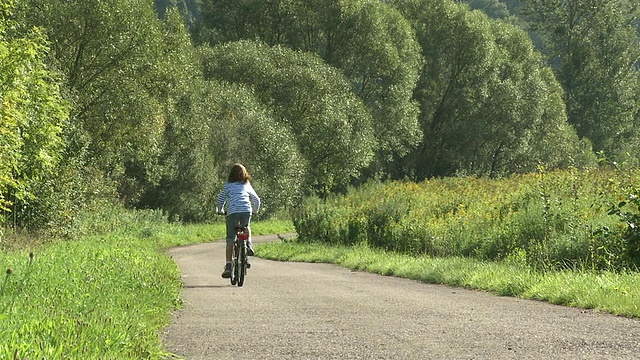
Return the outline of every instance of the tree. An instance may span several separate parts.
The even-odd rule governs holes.
[[[52,173],[60,157],[63,146],[61,134],[68,116],[69,105],[62,97],[59,84],[60,80],[57,74],[47,67],[46,58],[49,50],[45,37],[37,28],[21,26],[15,17],[16,9],[13,0],[5,0],[0,5],[0,210],[5,211],[19,204],[25,204],[34,198],[33,187]],[[0,214],[0,221],[4,220]]]
[[[262,214],[269,214],[289,208],[301,195],[306,166],[297,149],[295,140],[289,130],[277,123],[265,106],[248,90],[243,87],[211,81],[207,82],[201,79],[186,96],[168,99],[167,106],[168,125],[165,133],[166,145],[163,165],[165,172],[157,185],[148,187],[138,206],[165,209],[170,217],[190,221],[205,221],[214,217],[217,197],[233,163],[240,162],[249,168],[254,179],[252,183],[263,199]]]
[[[468,0],[463,2],[467,3],[473,9],[478,9],[483,11],[492,18],[501,19],[508,19],[511,15],[508,7],[503,1],[497,0]]]
[[[622,0],[555,1],[547,0],[529,0],[527,13],[535,30],[541,33],[546,38],[545,51],[564,89],[564,100],[566,104],[570,123],[576,128],[579,136],[591,140],[596,151],[603,151],[612,158],[621,157],[628,151],[637,158],[640,136],[636,115],[640,109],[640,73],[637,65],[640,58],[640,39],[636,21],[640,10],[636,1]]]
[[[27,22],[45,29],[51,44],[51,51],[57,66],[64,74],[64,85],[73,105],[71,116],[72,128],[76,133],[70,138],[83,139],[84,144],[75,144],[76,148],[87,148],[88,158],[111,179],[117,182],[121,197],[133,205],[142,192],[144,184],[157,182],[161,170],[158,165],[164,127],[161,104],[155,95],[162,84],[156,82],[161,35],[157,18],[151,3],[120,0],[95,1],[28,0]]]
[[[417,145],[422,137],[417,121],[418,113],[418,105],[412,98],[412,93],[417,81],[421,64],[420,49],[410,26],[401,14],[387,4],[376,1],[367,1],[353,4],[352,7],[345,6],[340,10],[347,15],[343,17],[343,32],[334,35],[349,39],[334,50],[335,55],[331,58],[327,53],[327,62],[341,69],[353,83],[356,92],[373,113],[375,134],[379,142],[378,159],[378,166],[397,177],[397,170],[393,168],[394,161],[398,161]]]
[[[249,170],[253,177],[252,184],[262,198],[261,214],[271,214],[278,211],[294,209],[306,189],[304,183],[308,166],[298,147],[295,137],[289,127],[277,121],[276,115],[265,106],[251,90],[241,85],[227,84],[218,84],[214,81],[210,83],[214,90],[208,99],[211,109],[211,118],[216,120],[211,122],[211,141],[216,145],[215,153],[220,162],[219,181],[214,188],[220,191],[223,182],[227,180],[228,172],[232,165],[237,162],[243,163]]]
[[[539,165],[556,166],[579,165],[589,158],[584,153],[585,144],[579,144],[575,134],[567,125],[559,87],[548,69],[543,66],[541,56],[534,51],[532,43],[524,32],[507,24],[491,20],[483,13],[469,11],[467,7],[447,1],[414,0],[393,2],[412,23],[422,48],[425,65],[414,94],[421,107],[420,119],[425,137],[423,144],[408,157],[407,172],[413,173],[416,179],[461,174],[497,176],[513,172],[532,171]],[[544,143],[536,143],[541,138],[547,139]]]
[[[244,39],[258,39],[270,45],[284,45],[293,49],[318,54],[326,63],[339,69],[350,80],[353,90],[367,106],[373,117],[373,126],[378,143],[377,158],[373,171],[391,171],[394,161],[402,157],[422,139],[417,121],[418,109],[411,97],[417,79],[420,63],[419,49],[410,26],[400,14],[386,3],[375,0],[351,0],[347,1],[327,0],[301,1],[258,0],[240,1],[205,0],[202,4],[203,20],[212,35],[209,40],[211,44]]]
[[[200,53],[191,44],[180,14],[174,9],[167,12],[164,27],[163,62],[158,70],[159,82],[164,84],[158,96],[164,107],[163,115],[165,124],[161,162],[162,174],[157,184],[148,184],[137,206],[164,209],[173,218],[178,218],[188,221],[204,221],[214,216],[217,196],[232,164],[238,160],[250,168],[255,180],[253,185],[260,191],[264,202],[263,213],[278,211],[286,207],[299,196],[304,167],[289,131],[276,123],[271,114],[256,98],[251,92],[241,87],[204,80],[200,64]]]
[[[166,19],[168,14],[174,9],[178,10],[181,16],[181,21],[190,29],[194,29],[201,16],[198,4],[200,0],[154,0],[155,9],[160,19]]]
[[[260,161],[271,165],[266,169],[255,165],[256,187],[263,186],[266,211],[278,211],[300,193],[300,176],[298,151],[284,152],[282,144],[270,143],[271,138],[293,143],[285,131],[280,131],[267,110],[255,111],[256,99],[245,90],[232,93],[224,85],[204,80],[198,52],[192,46],[182,18],[176,9],[169,9],[164,15],[165,21],[159,21],[149,3],[109,0],[105,2],[53,1],[29,0],[29,11],[25,22],[42,26],[52,38],[51,53],[55,64],[64,74],[65,93],[69,94],[74,106],[66,134],[65,167],[55,181],[65,182],[65,189],[83,199],[84,187],[68,183],[70,175],[92,184],[83,174],[104,176],[116,185],[119,199],[131,207],[158,208],[167,211],[173,218],[200,221],[211,217],[219,185],[226,175],[230,144],[221,143],[219,137],[231,124],[220,109],[247,105],[253,109],[238,118],[243,127],[251,130],[253,141],[261,146],[261,152],[241,158],[250,166]],[[108,184],[100,184],[101,194],[110,194]],[[247,93],[242,103],[233,100],[242,92]]]
[[[370,163],[375,145],[370,115],[360,100],[352,93],[347,79],[333,68],[326,65],[317,57],[311,54],[291,50],[281,46],[272,47],[260,42],[241,41],[215,46],[204,62],[206,78],[240,84],[253,90],[256,97],[272,111],[280,125],[289,129],[295,136],[297,147],[308,165],[306,181],[309,189],[324,193],[346,184],[353,178],[359,176],[361,170]]]
[[[176,8],[167,9],[162,26],[163,37],[159,48],[157,64],[153,72],[153,82],[159,85],[152,94],[162,106],[162,111],[158,116],[163,127],[160,141],[157,180],[151,181],[143,177],[138,180],[142,190],[139,200],[132,204],[136,207],[162,209],[173,219],[181,219],[187,221],[200,221],[213,217],[216,190],[212,184],[218,181],[219,160],[215,153],[215,145],[210,140],[210,120],[209,103],[211,97],[209,84],[203,79],[197,51],[192,45],[182,17]]]

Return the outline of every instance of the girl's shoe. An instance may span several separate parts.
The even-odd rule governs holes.
[[[225,266],[225,268],[221,276],[223,277],[221,278],[230,278],[231,276],[231,264],[229,263],[228,262]]]

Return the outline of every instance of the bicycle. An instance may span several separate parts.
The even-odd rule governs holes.
[[[230,282],[231,280],[231,285],[237,285],[239,287],[243,286],[247,270],[251,266],[248,262],[247,249],[247,242],[249,238],[249,230],[247,225],[241,225],[239,221],[236,227],[236,238],[234,242],[232,261],[232,268]]]

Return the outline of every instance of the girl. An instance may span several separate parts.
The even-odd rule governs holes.
[[[236,227],[239,221],[241,225],[249,226],[252,213],[256,214],[260,207],[260,199],[250,183],[250,176],[247,170],[242,164],[237,163],[232,166],[228,179],[217,199],[217,213],[224,213],[224,207],[227,206],[226,217],[226,262],[222,278],[229,278],[231,275],[231,268],[233,245],[236,235]],[[249,235],[247,253],[250,257],[254,254],[251,243],[251,237]]]

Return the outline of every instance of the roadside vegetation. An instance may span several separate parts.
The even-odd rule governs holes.
[[[1,271],[0,287],[0,359],[159,359],[165,356],[160,338],[161,331],[169,322],[171,312],[181,306],[180,291],[181,287],[180,274],[176,264],[163,250],[168,247],[206,242],[223,238],[225,232],[223,223],[188,225],[167,222],[165,216],[156,211],[127,212],[120,209],[119,216],[101,220],[100,227],[113,229],[100,235],[86,235],[75,239],[50,241],[43,245],[31,245],[25,240],[17,247],[0,252]],[[292,232],[291,222],[274,220],[254,223],[253,230],[255,234]]]
[[[481,276],[505,286],[495,292],[571,304],[580,302],[558,290],[547,298],[539,281],[553,275],[550,288],[564,288],[562,274],[594,276],[601,289],[615,289],[623,297],[634,289],[608,283],[633,278],[640,260],[638,165],[640,161],[640,9],[634,0],[595,0],[591,2],[407,0],[229,1],[213,0],[130,1],[0,0],[0,268],[0,339],[0,358],[154,358],[160,354],[157,333],[177,303],[178,271],[161,249],[223,237],[221,226],[214,223],[216,197],[233,163],[245,163],[264,202],[254,233],[299,232],[298,242],[264,246],[260,251],[267,257],[279,252],[322,253],[335,260],[333,252],[358,251],[356,258],[403,258],[424,270],[436,265],[433,274],[454,274],[461,268],[473,268],[467,280],[441,280],[447,283],[482,288],[478,275],[488,267],[510,281]],[[391,260],[383,260],[379,273],[401,275]],[[433,282],[422,270],[410,271]],[[367,270],[369,264],[346,264]],[[583,292],[595,293],[585,284]]]
[[[0,225],[72,237],[74,219],[98,203],[117,199],[129,209],[160,209],[171,219],[190,222],[208,221],[215,212],[215,199],[233,163],[242,162],[254,177],[253,185],[264,198],[264,215],[288,210],[306,196],[326,196],[370,181],[408,179],[414,181],[457,176],[498,177],[535,172],[541,166],[547,169],[593,168],[602,154],[614,162],[640,163],[640,67],[639,9],[632,0],[599,0],[589,3],[542,1],[365,0],[273,1],[168,0],[148,1],[105,0],[98,2],[55,0],[2,0],[0,8]]]
[[[497,294],[549,301],[558,304],[596,309],[626,316],[640,317],[639,289],[640,239],[639,174],[637,170],[613,168],[586,172],[570,171],[543,172],[500,179],[455,178],[432,180],[417,184],[408,182],[373,183],[326,199],[310,198],[294,213],[294,221],[299,237],[296,241],[262,245],[257,250],[258,255],[267,258],[294,261],[317,261],[334,263],[355,269],[431,282],[491,291]]]

